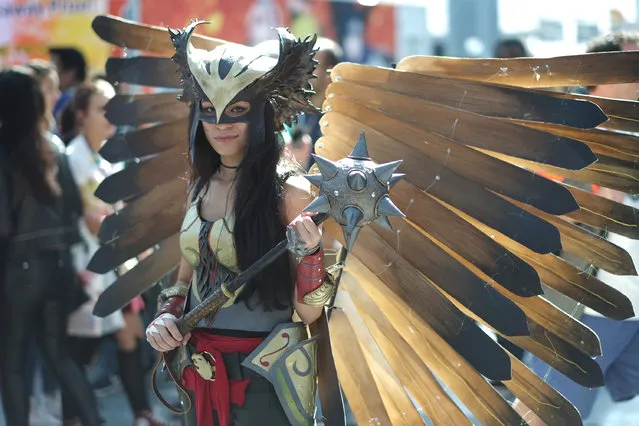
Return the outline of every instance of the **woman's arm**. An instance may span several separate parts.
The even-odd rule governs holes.
[[[99,184],[96,180],[93,175],[94,170],[87,158],[78,147],[78,141],[75,139],[70,142],[66,156],[71,178],[76,186],[79,194],[83,213],[82,218],[87,228],[92,235],[97,236],[102,222],[106,216],[114,212],[114,208],[96,197],[94,193]]]
[[[179,267],[177,279],[175,285],[184,286],[182,287],[188,288],[190,282],[192,278],[193,273],[193,269],[184,258],[182,258]]]
[[[316,226],[309,215],[301,214],[302,210],[313,200],[310,191],[310,184],[302,177],[293,177],[285,184],[284,197],[286,222],[295,227],[301,240],[305,242],[308,249],[312,249],[321,243],[322,237],[321,227]],[[322,312],[323,306],[314,306],[303,302],[303,297],[313,285],[313,281],[306,280],[298,276],[299,270],[310,275],[316,272],[321,275],[322,281],[324,277],[323,250],[320,245],[318,253],[302,258],[299,262],[295,255],[291,254],[292,276],[294,284],[293,301],[294,307],[301,320],[307,324],[311,324],[319,318]],[[321,281],[316,281],[319,287]]]
[[[84,220],[88,228],[92,235],[97,236],[99,232],[102,221],[109,215],[113,213],[114,209],[107,204],[98,199],[90,193],[86,193],[84,197],[85,202],[83,206],[84,214]]]
[[[293,301],[295,310],[302,321],[306,324],[311,324],[317,320],[321,315],[323,306],[313,306],[305,304],[299,301],[298,292],[298,287],[299,286],[295,285],[294,290]],[[296,282],[297,273],[294,267],[293,270],[293,282]],[[297,260],[295,256],[291,257],[294,266],[297,264]]]
[[[179,267],[177,280],[174,285],[164,289],[161,293],[158,300],[159,306],[156,318],[147,328],[146,332],[147,340],[151,345],[155,349],[162,352],[171,350],[183,344],[187,343],[191,336],[190,332],[184,335],[182,335],[175,324],[176,319],[182,315],[189,284],[192,276],[193,270],[186,261],[182,259]]]
[[[179,317],[183,313],[185,300],[191,278],[192,278],[193,270],[189,264],[182,258],[179,266],[177,279],[175,284],[166,288],[161,292],[158,300],[159,304],[157,316],[167,313],[173,314],[174,316]]]
[[[146,333],[147,340],[154,349],[163,352],[171,350],[188,342],[191,336],[190,332],[183,335],[178,329],[175,323],[176,319],[182,316],[184,311],[186,298],[190,282],[193,276],[193,269],[185,259],[181,257],[176,283],[173,285],[162,290],[158,298],[158,308],[155,319],[146,329]]]
[[[171,307],[167,310],[162,311],[162,305],[158,310],[157,316],[159,316],[163,313],[169,313],[173,314],[177,317],[181,316],[184,308],[184,304],[190,283],[192,279],[194,270],[186,260],[182,256],[181,259],[178,271],[176,283],[172,286],[165,288],[161,293],[159,297],[159,302],[162,303],[162,301],[170,298],[171,297],[176,297],[181,298],[181,303],[176,302],[176,308]],[[189,192],[187,200],[193,200],[193,193]]]

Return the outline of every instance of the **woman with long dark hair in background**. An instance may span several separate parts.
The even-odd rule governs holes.
[[[66,325],[74,277],[65,235],[68,230],[62,218],[62,189],[58,182],[58,156],[42,130],[46,112],[45,101],[39,83],[29,68],[0,71],[0,318],[2,322],[1,380],[3,405],[7,424],[13,426],[27,426],[29,422],[29,396],[25,372],[26,353],[30,339],[34,338],[42,354],[43,361],[54,374],[61,385],[63,393],[74,400],[79,408],[79,415],[85,425],[99,425],[100,421],[95,401],[88,382],[80,369],[66,353]]]
[[[53,111],[60,94],[58,72],[52,63],[43,60],[35,59],[25,64],[35,78],[38,83],[43,95],[45,111],[41,126],[44,135],[56,153],[58,170],[57,180],[62,190],[62,195],[59,202],[61,219],[64,231],[62,235],[65,249],[70,250],[71,246],[81,242],[77,223],[82,214],[82,201],[70,171],[67,157],[64,152],[65,148],[61,139],[51,132],[55,125]],[[35,349],[33,345],[27,354],[26,374],[32,376],[29,380],[29,386],[32,390],[31,417],[43,422],[58,421],[60,410],[60,402],[56,395],[57,386],[50,373],[40,368],[41,364],[36,362]],[[67,315],[87,299],[72,263],[67,261],[64,266],[69,270],[63,276],[72,280],[71,287],[73,291],[68,294],[69,300]],[[35,375],[42,373],[42,398],[37,398],[33,388]],[[63,288],[69,288],[69,283],[52,283]]]

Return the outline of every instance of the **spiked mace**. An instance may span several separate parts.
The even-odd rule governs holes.
[[[405,216],[394,204],[388,196],[389,189],[405,175],[395,172],[402,160],[383,164],[376,164],[369,156],[364,132],[362,132],[351,154],[347,157],[334,162],[317,155],[313,156],[321,174],[304,176],[314,185],[319,188],[319,194],[303,211],[319,213],[312,218],[317,225],[330,217],[342,226],[347,250],[351,251],[358,234],[362,227],[372,222],[376,222],[387,228],[392,230],[388,216]],[[245,283],[287,251],[288,240],[284,239],[253,264],[223,286],[214,289],[213,293],[182,318],[175,323],[183,335],[197,326],[199,322],[210,314],[216,311]]]

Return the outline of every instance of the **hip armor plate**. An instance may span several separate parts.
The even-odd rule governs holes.
[[[285,323],[277,326],[259,347],[255,349],[244,361],[242,365],[260,374],[272,383],[285,412],[289,420],[293,426],[312,426],[314,422],[315,405],[316,401],[317,353],[317,342],[316,338],[309,339],[306,326],[302,323]]]

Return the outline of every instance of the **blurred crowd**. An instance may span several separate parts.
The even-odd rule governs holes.
[[[81,52],[71,48],[50,49],[51,61],[36,60],[0,72],[0,159],[2,163],[0,183],[2,229],[0,233],[1,253],[3,314],[1,381],[3,406],[7,425],[28,425],[28,418],[72,425],[97,425],[102,423],[93,392],[109,386],[114,377],[118,378],[127,396],[136,426],[158,426],[164,424],[153,417],[149,401],[146,374],[152,360],[143,351],[144,313],[155,306],[139,297],[123,309],[103,319],[91,314],[97,298],[123,271],[100,275],[86,270],[89,260],[99,247],[97,235],[101,221],[118,207],[106,204],[92,194],[105,177],[117,170],[114,166],[101,159],[98,153],[102,144],[116,133],[116,129],[105,117],[105,105],[115,94],[114,87],[100,76],[87,77],[87,67]],[[43,392],[36,402],[35,377],[41,378]],[[92,377],[87,374],[97,358],[102,360]]]
[[[126,166],[107,163],[99,154],[101,146],[119,131],[105,117],[105,105],[120,90],[101,75],[88,75],[86,61],[78,50],[66,48],[50,48],[50,61],[36,60],[0,72],[0,314],[2,318],[2,354],[0,368],[0,388],[7,426],[25,426],[34,422],[69,425],[103,425],[97,397],[115,387],[124,391],[136,426],[158,426],[164,423],[153,415],[148,374],[157,359],[143,338],[143,330],[155,315],[157,290],[150,290],[110,316],[101,319],[91,314],[98,296],[126,270],[117,270],[101,276],[87,270],[88,262],[99,247],[98,231],[102,220],[123,206],[108,204],[95,197],[94,191],[103,179]],[[607,319],[594,312],[572,305],[563,307],[599,334],[605,354],[597,359],[605,373],[607,388],[616,402],[634,397],[639,392],[639,322],[636,317],[622,322]],[[501,343],[548,381],[577,406],[584,418],[588,417],[597,392],[581,388],[509,342],[499,339]],[[320,136],[319,114],[300,116],[297,124],[282,134],[289,152],[307,169],[311,166],[315,143]],[[342,60],[342,48],[331,40],[319,38],[317,78],[312,81],[316,93],[312,102],[320,109],[330,80],[329,70]],[[594,40],[589,47],[590,52],[637,50],[639,35],[620,33]],[[582,88],[583,94],[636,101],[639,85],[633,84]],[[507,39],[495,46],[494,57],[505,58],[530,56],[519,40]],[[639,308],[639,282],[607,276],[605,281],[624,290]],[[639,265],[639,246],[618,236],[604,235],[627,249]],[[633,206],[636,200],[604,188],[595,188],[602,195]],[[257,45],[267,54],[278,55],[272,42]],[[527,419],[532,419],[526,408],[515,402]]]

